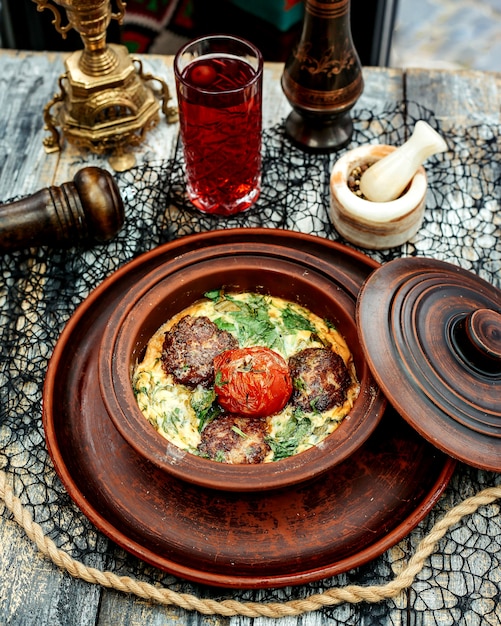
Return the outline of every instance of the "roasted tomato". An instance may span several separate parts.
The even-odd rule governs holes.
[[[220,405],[228,412],[244,416],[259,417],[265,417],[279,412],[286,404],[292,392],[292,382],[287,363],[280,355],[266,347],[251,347],[226,350],[214,358],[215,382],[215,389]]]

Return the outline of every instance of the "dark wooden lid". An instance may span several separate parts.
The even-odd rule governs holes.
[[[471,272],[445,262],[426,258],[404,258],[389,262],[371,274],[360,291],[357,306],[357,320],[361,342],[374,377],[395,409],[427,440],[453,457],[478,468],[501,472],[501,291]]]

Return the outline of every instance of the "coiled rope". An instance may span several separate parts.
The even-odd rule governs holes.
[[[208,615],[259,617],[278,618],[288,616],[294,616],[343,603],[377,602],[395,597],[412,584],[415,578],[424,566],[426,560],[435,550],[438,543],[450,529],[464,517],[472,514],[481,507],[490,504],[501,497],[501,486],[486,488],[474,496],[466,499],[447,512],[433,527],[427,536],[423,538],[407,565],[393,580],[386,584],[365,586],[351,585],[330,589],[320,594],[313,594],[307,598],[276,603],[243,602],[229,599],[220,601],[199,598],[191,594],[176,592],[168,588],[159,587],[128,577],[86,566],[58,548],[53,540],[45,536],[40,526],[34,522],[31,515],[15,495],[5,472],[0,471],[0,497],[17,522],[36,545],[41,553],[72,576],[93,584],[135,595],[162,605],[171,605]]]

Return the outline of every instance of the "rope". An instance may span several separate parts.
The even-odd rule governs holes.
[[[314,594],[307,598],[279,603],[266,603],[244,602],[229,599],[221,601],[199,598],[191,594],[179,593],[167,588],[158,587],[127,577],[89,567],[74,559],[62,550],[58,549],[54,541],[44,535],[41,527],[33,521],[31,514],[24,508],[20,500],[15,496],[4,471],[0,471],[0,496],[18,524],[23,528],[27,535],[36,545],[41,553],[72,576],[94,584],[131,594],[164,605],[172,605],[208,615],[259,617],[277,618],[287,616],[294,616],[343,603],[377,602],[395,597],[412,584],[415,578],[448,530],[464,517],[472,514],[480,508],[493,502],[501,497],[501,487],[492,487],[483,490],[476,495],[465,500],[451,509],[435,524],[430,532],[419,544],[416,552],[410,559],[407,565],[393,581],[381,586],[376,585],[364,586],[351,585],[331,589],[319,594]]]

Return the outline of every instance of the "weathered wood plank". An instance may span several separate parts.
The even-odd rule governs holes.
[[[1,522],[0,527],[0,624],[12,626],[94,626],[97,618],[101,590],[97,587],[75,579],[57,568],[51,561],[41,557],[35,545],[31,543],[17,523],[7,518],[5,511],[0,507]]]
[[[425,104],[435,115],[445,128],[481,124],[498,124],[501,119],[500,101],[501,97],[501,75],[497,73],[462,71],[410,69],[406,72],[406,95],[408,100]]]
[[[46,155],[42,143],[44,134],[42,110],[45,105],[53,96],[56,90],[57,78],[63,70],[60,56],[56,54],[37,54],[21,52],[2,51],[0,64],[0,202],[18,196],[34,192],[41,186],[53,183],[59,160],[58,155]]]
[[[379,67],[363,68],[364,90],[360,98],[354,108],[363,108],[371,110],[376,115],[385,108],[401,101],[403,97],[403,93],[404,75],[402,70]]]
[[[204,616],[195,612],[188,612],[176,607],[163,607],[131,597],[126,598],[115,592],[107,592],[103,594],[98,620],[95,626],[116,626],[116,616],[120,615],[121,622],[130,626],[141,626],[145,624],[149,626],[193,626],[229,626],[231,619],[218,616]]]

